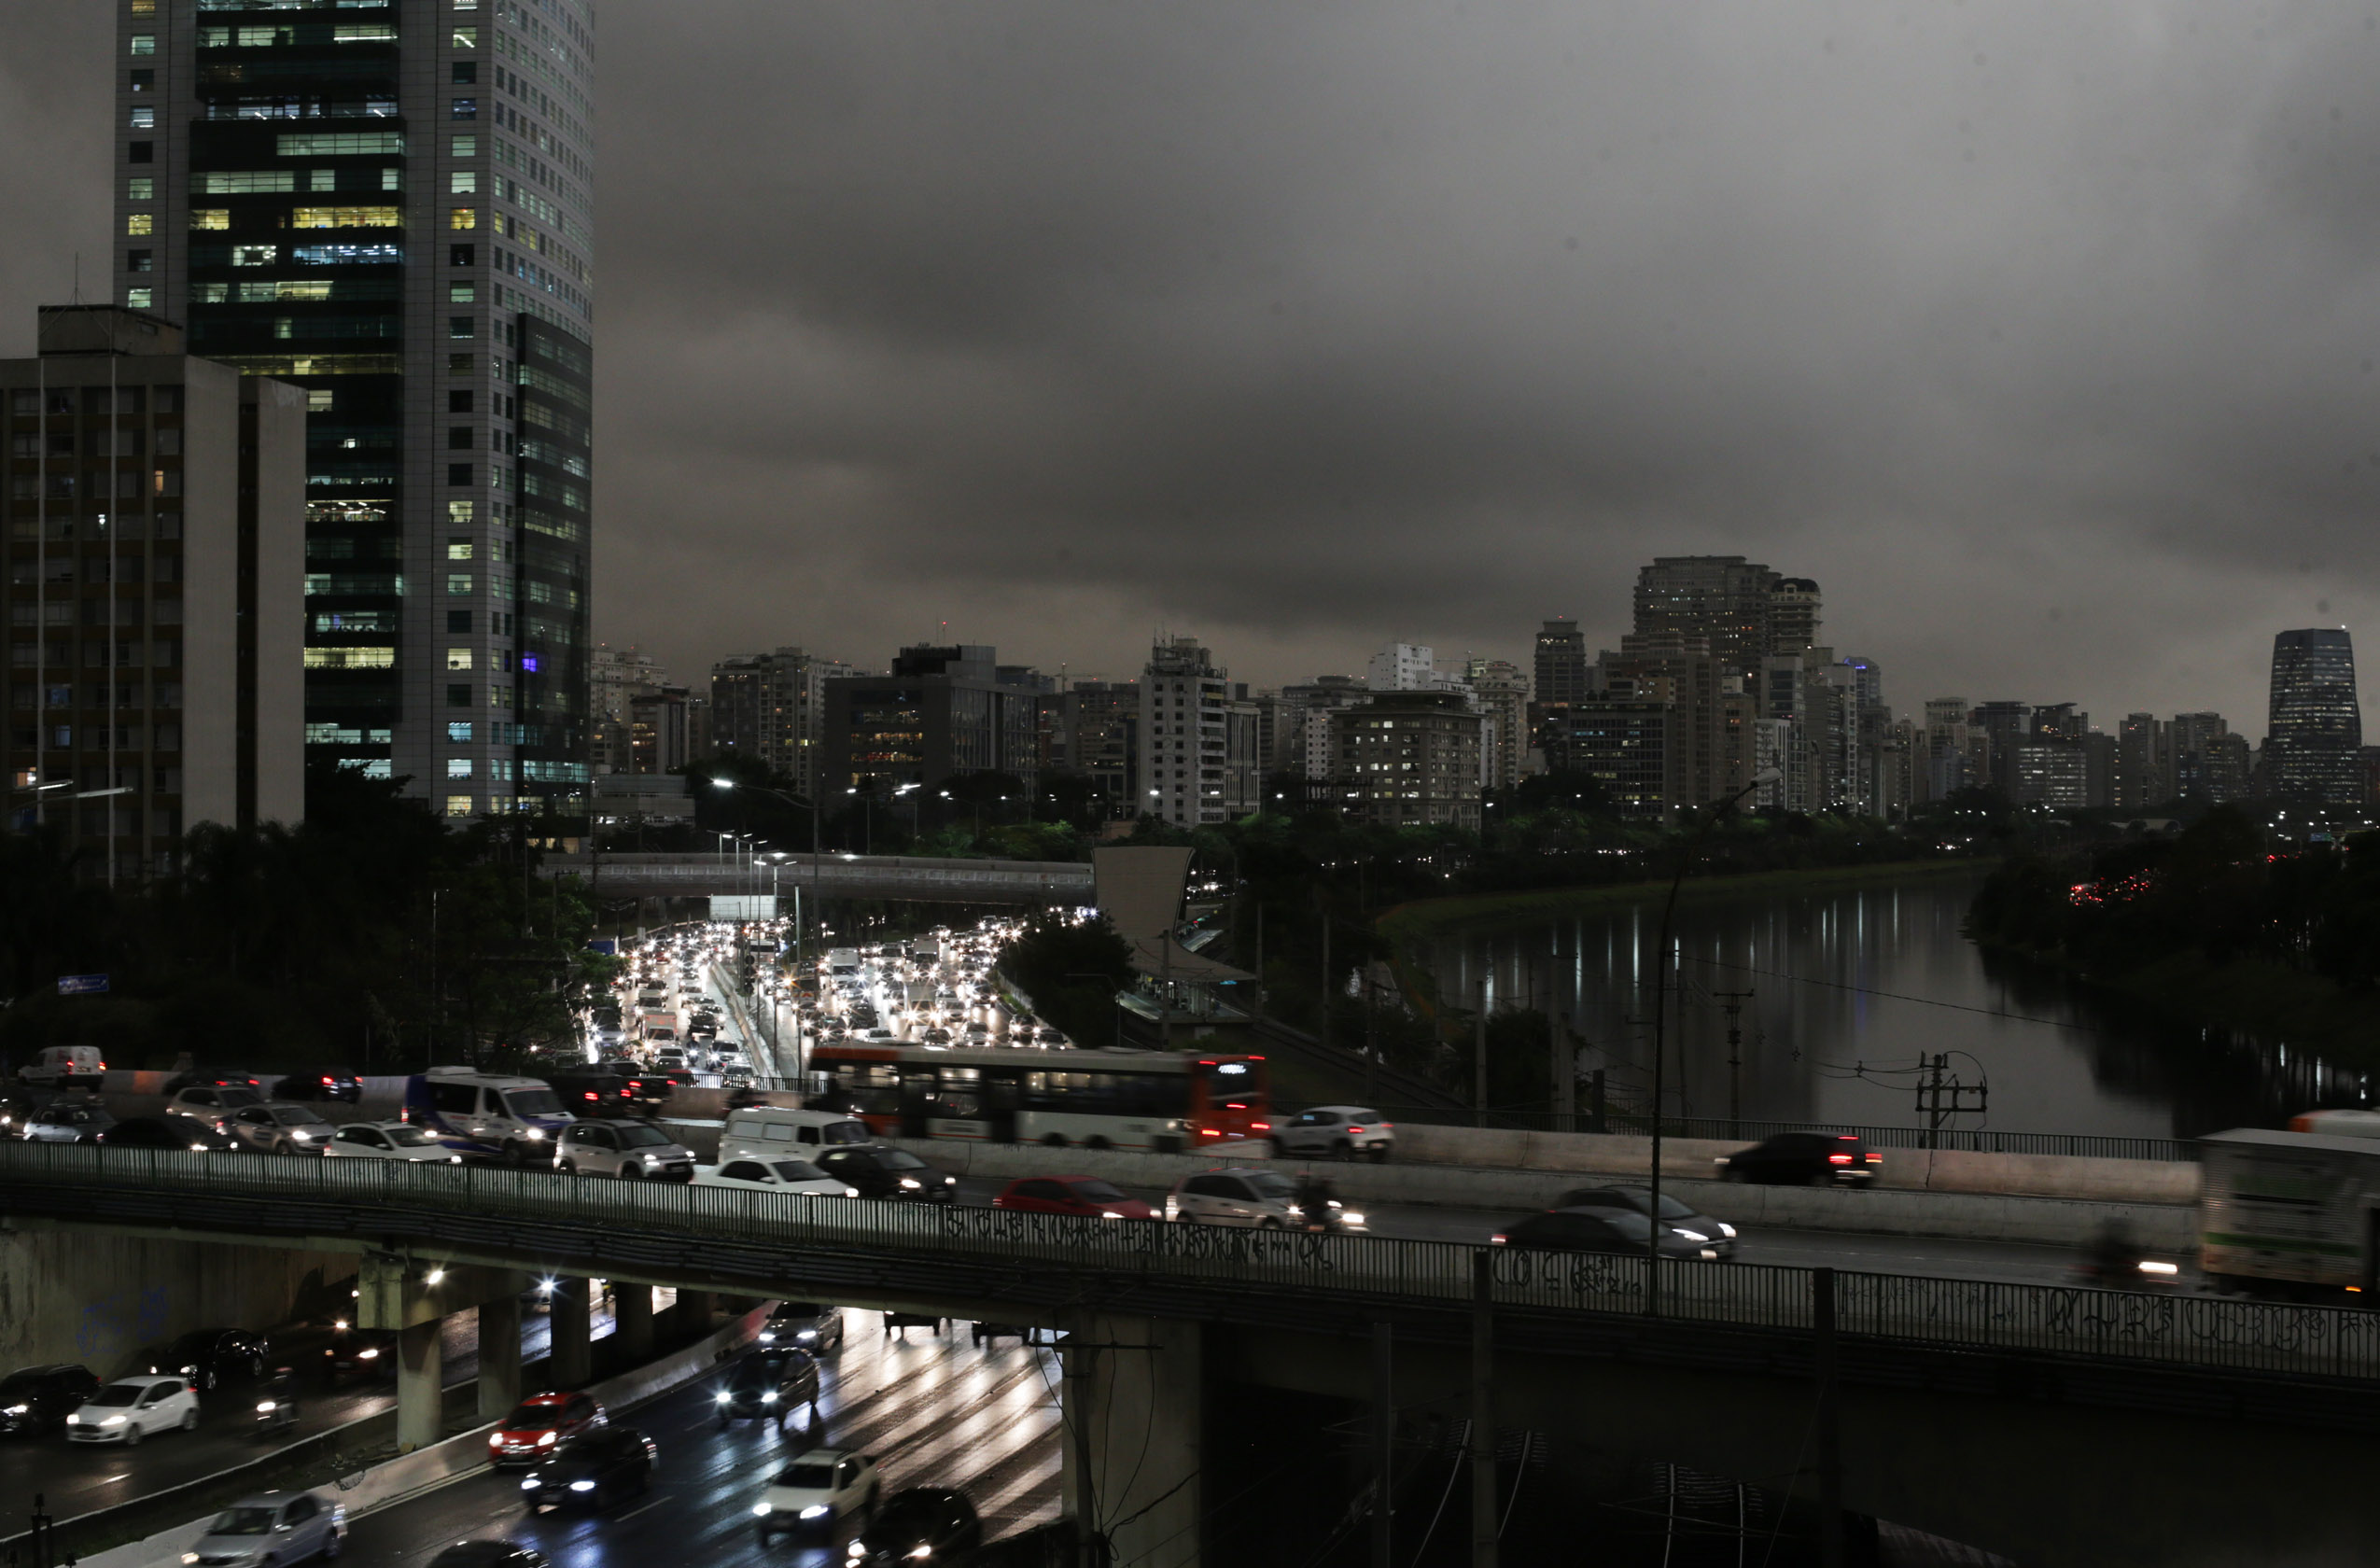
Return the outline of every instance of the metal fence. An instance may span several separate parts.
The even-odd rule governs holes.
[[[1471,1299],[1476,1247],[1456,1243],[1037,1215],[990,1209],[786,1197],[705,1186],[575,1179],[536,1170],[7,1143],[0,1146],[0,1210],[132,1219],[239,1234],[245,1224],[222,1199],[333,1206],[348,1234],[384,1235],[402,1221],[461,1248],[491,1234],[525,1255],[551,1254],[565,1245],[720,1276],[799,1279],[827,1255],[864,1260],[872,1279],[906,1290],[949,1289],[950,1266],[991,1267],[1078,1289],[1124,1277],[1207,1295],[1200,1310],[1225,1319],[1239,1303],[1333,1295],[1451,1308]],[[1936,1347],[2042,1353],[2169,1366],[2380,1380],[2380,1313],[2361,1309],[1832,1270],[1841,1333]],[[1660,1316],[1739,1329],[1809,1332],[1820,1269],[1671,1260],[1660,1265]],[[1645,1314],[1649,1267],[1643,1256],[1491,1250],[1493,1299],[1512,1309],[1550,1313]]]
[[[2198,1160],[2198,1145],[2194,1140],[2083,1134],[1898,1127],[1813,1121],[1785,1121],[1664,1115],[1660,1123],[1663,1136],[1750,1143],[1787,1130],[1856,1134],[1873,1147],[2188,1162]],[[1610,1104],[1600,1114],[1588,1108],[1573,1113],[1489,1111],[1486,1125],[1494,1129],[1647,1135],[1653,1123],[1650,1115]],[[1466,1113],[1441,1108],[1384,1105],[1379,1109],[1395,1120],[1435,1125],[1473,1125]]]

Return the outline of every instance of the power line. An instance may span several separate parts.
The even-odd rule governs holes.
[[[2092,1033],[2107,1032],[2097,1026],[1907,994],[1886,991],[1845,982],[1825,979],[1680,952],[1678,959],[1785,979],[1795,983],[1989,1016]]]

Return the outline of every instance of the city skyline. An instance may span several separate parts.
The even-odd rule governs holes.
[[[607,444],[592,634],[690,666],[787,641],[855,651],[946,636],[1121,679],[1160,628],[1200,636],[1261,685],[1299,679],[1393,638],[1515,660],[1548,614],[1616,637],[1633,564],[1659,553],[1743,553],[1825,581],[1839,641],[1884,662],[1897,691],[2072,699],[2091,711],[2260,711],[2273,628],[2370,623],[2373,566],[2355,531],[2372,466],[2355,413],[2368,390],[2358,319],[2272,315],[2352,277],[2346,202],[2318,174],[2374,136],[2343,75],[2362,33],[2345,13],[2308,8],[2246,46],[2246,18],[2147,38],[2061,13],[2056,35],[2129,112],[2108,131],[2101,100],[2025,63],[2023,10],[1894,28],[1858,17],[1499,22],[1442,39],[1411,13],[1381,11],[1362,51],[1313,20],[1243,21],[1279,62],[1219,87],[1183,33],[1146,17],[1058,37],[1062,9],[1017,17],[1045,62],[949,81],[889,19],[828,34],[741,5],[614,16],[602,209],[607,329],[596,371]],[[49,154],[0,175],[20,243],[0,263],[0,353],[21,353],[32,305],[99,296],[109,253],[111,19],[41,13],[0,21],[0,130]],[[1454,124],[1439,101],[1494,70],[1522,73],[1510,97],[1556,117],[1524,138]],[[1404,134],[1359,151],[1360,93],[1439,42],[1457,44],[1396,101]],[[1841,102],[1794,123],[1781,151],[1842,175],[1783,177],[1749,132],[1828,80]],[[1638,103],[1628,79],[1650,62],[1682,73],[1672,107]],[[1006,58],[963,12],[951,13],[948,58]],[[1425,331],[1401,324],[1431,278],[1457,280]],[[2200,207],[2220,171],[2258,237]],[[2308,140],[2287,121],[2287,100],[2345,106]],[[1351,157],[1369,197],[1331,196],[1317,170]],[[723,70],[683,41],[725,30],[748,43]],[[1225,113],[1248,119],[1267,157],[1217,134]],[[1086,95],[1099,79],[1141,83],[1134,107]],[[1381,192],[1412,182],[1449,192],[1438,208]],[[698,257],[671,212],[709,214]],[[1348,78],[1326,88],[1294,71],[1327,59]],[[1704,195],[1646,201],[1689,174]],[[785,74],[819,92],[757,91]]]

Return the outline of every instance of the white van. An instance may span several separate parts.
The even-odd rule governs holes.
[[[726,1115],[719,1147],[719,1160],[721,1164],[739,1158],[774,1158],[803,1150],[814,1152],[822,1147],[868,1143],[873,1136],[863,1122],[845,1113],[767,1106],[754,1106],[731,1110]]]
[[[541,1079],[481,1073],[466,1066],[439,1066],[407,1080],[403,1119],[465,1143],[464,1153],[498,1156],[516,1166],[551,1163],[557,1136],[574,1120],[549,1085]]]
[[[101,1085],[106,1068],[99,1048],[91,1044],[44,1047],[32,1064],[22,1070],[21,1076],[27,1085],[66,1088],[84,1086],[95,1088]]]

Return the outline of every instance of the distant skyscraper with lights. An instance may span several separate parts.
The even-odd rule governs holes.
[[[2265,754],[2273,791],[2281,797],[2340,805],[2359,805],[2363,799],[2359,752],[2362,737],[2351,636],[2345,629],[2286,630],[2275,635],[2271,670],[2270,703]]]
[[[588,595],[593,310],[593,6],[581,0],[120,0],[114,161],[118,302],[187,324],[190,353],[307,388],[305,718],[308,751],[371,775],[399,777],[450,817],[535,811],[560,821],[583,816],[588,753]]]

